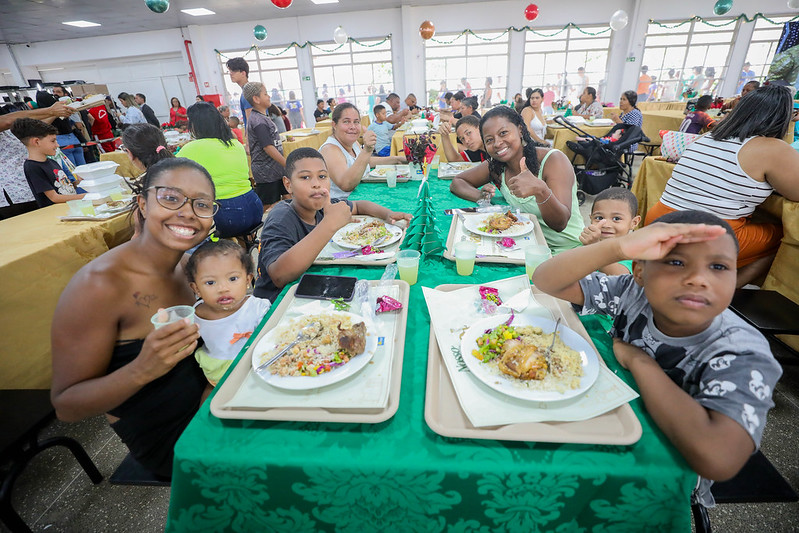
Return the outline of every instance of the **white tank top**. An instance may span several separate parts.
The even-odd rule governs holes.
[[[353,157],[340,143],[333,135],[330,135],[322,145],[322,147],[326,145],[332,145],[338,147],[344,155],[348,168],[353,166],[357,157],[361,151],[360,145],[356,142],[352,146],[355,156]],[[331,179],[330,198],[347,199],[350,193],[342,190]],[[367,166],[362,177],[362,178],[367,176],[370,170],[369,164]]]
[[[747,175],[740,165],[738,159],[738,154],[741,148],[754,137],[747,138],[742,142],[737,139],[715,140],[708,134],[691,143],[679,160],[661,198],[661,202],[668,207],[679,210],[698,210],[712,213],[724,219],[733,220],[750,216],[761,203],[772,194],[773,188],[768,182],[760,182]]]
[[[547,128],[546,123],[542,123],[535,112],[533,118],[530,123],[530,127],[531,131],[535,133],[535,135],[541,139],[545,139],[546,133]]]

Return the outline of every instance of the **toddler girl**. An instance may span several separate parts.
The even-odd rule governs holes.
[[[192,289],[201,299],[195,304],[196,322],[205,344],[196,350],[195,356],[209,382],[215,387],[271,305],[269,300],[248,295],[247,291],[253,278],[253,265],[251,259],[244,249],[232,241],[221,240],[216,242],[208,241],[197,248],[186,264],[186,274]]]

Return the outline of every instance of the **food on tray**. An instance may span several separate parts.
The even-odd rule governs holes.
[[[122,200],[119,200],[115,201],[111,201],[106,204],[110,209],[115,209],[123,207],[129,204],[131,202],[123,200]]]
[[[554,334],[544,334],[542,328],[531,326],[515,326],[503,324],[485,331],[477,340],[477,349],[473,350],[472,355],[486,364],[496,369],[500,373],[515,379],[530,388],[563,392],[580,387],[580,379],[583,374],[582,360],[580,354],[563,343],[558,335],[548,364],[545,355]]]
[[[523,223],[509,210],[505,213],[499,213],[491,215],[484,220],[484,225],[477,228],[481,231],[493,234],[499,234],[503,231],[510,229],[513,225],[523,225]]]
[[[270,372],[283,377],[316,376],[330,371],[349,362],[352,358],[363,353],[366,345],[366,327],[363,321],[353,324],[351,317],[336,313],[304,316],[279,329],[276,337],[277,343],[273,350],[260,355],[262,363],[296,340],[298,334],[306,325],[318,323],[318,327],[313,330],[310,339],[297,343],[288,352],[269,367]]]
[[[383,168],[377,168],[371,171],[371,175],[385,177],[390,169],[385,167]]]
[[[362,246],[370,245],[383,237],[387,238],[392,235],[386,227],[384,222],[378,221],[370,221],[354,230],[348,232],[344,235],[343,240],[348,243],[355,245]]]

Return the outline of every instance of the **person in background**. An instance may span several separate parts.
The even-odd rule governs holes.
[[[545,116],[542,107],[544,93],[539,87],[532,90],[528,99],[528,105],[521,111],[521,116],[533,140],[541,144],[546,144],[546,135],[547,125]]]
[[[727,103],[722,106],[722,111],[729,111],[733,109],[740,101],[742,97],[751,92],[757,89],[761,86],[759,81],[754,80],[746,83],[742,88],[740,96]]]
[[[330,97],[332,98],[328,98],[327,102],[327,112],[332,115],[333,111],[337,104],[335,98]]]
[[[700,92],[705,82],[705,77],[703,74],[703,66],[695,66],[693,69],[693,74],[686,83],[685,89],[682,94],[682,97],[686,99],[691,99],[700,95]]]
[[[170,101],[170,122],[176,126],[180,123],[185,123],[187,120],[187,116],[186,109],[182,107],[181,103],[178,98],[174,97]]]
[[[35,209],[34,204],[35,198],[25,177],[24,164],[29,155],[25,146],[10,130],[13,123],[18,119],[22,118],[39,119],[46,123],[51,123],[57,118],[67,118],[73,111],[61,102],[57,102],[50,107],[31,110],[18,108],[11,104],[0,107],[0,190],[0,209],[3,213],[0,217],[13,216]]]
[[[478,102],[476,97],[467,97],[462,101],[461,110],[461,116],[468,116],[472,115],[479,119],[481,116],[477,110],[478,106]]]
[[[238,117],[234,116],[230,116],[227,120],[227,122],[234,136],[238,141],[244,145],[243,133],[239,127],[240,121]]]
[[[417,104],[417,98],[413,93],[409,93],[405,100],[406,105],[408,110],[413,114],[417,113],[421,108]]]
[[[461,77],[461,86],[463,90],[465,97],[471,97],[472,95],[472,88],[470,84],[464,76],[462,79]]]
[[[143,114],[136,104],[132,96],[124,92],[118,95],[118,99],[120,102],[126,109],[120,118],[121,122],[126,125],[140,123],[145,123],[147,122]]]
[[[460,143],[457,147],[453,146],[450,136],[450,127],[449,123],[441,123],[439,133],[442,138],[442,149],[443,149],[448,161],[453,162],[459,161],[480,162],[487,161],[489,157],[485,150],[479,128],[480,120],[473,116],[466,116],[458,120],[456,124],[456,133]]]
[[[227,122],[231,115],[230,109],[229,106],[225,105],[221,105],[216,108],[225,120]]]
[[[314,117],[317,122],[325,120],[329,117],[329,113],[325,108],[325,102],[321,99],[317,99],[317,107],[314,111]]]
[[[195,103],[204,102],[204,99],[202,95],[197,95],[195,101]]]
[[[637,101],[643,102],[647,100],[650,86],[652,79],[648,74],[648,66],[645,65],[641,67],[641,74],[639,78],[639,82],[637,88]]]
[[[581,66],[577,70],[577,81],[574,86],[574,87],[578,94],[582,94],[589,85],[589,79],[585,73],[585,68]]]
[[[23,96],[23,101],[31,111],[33,109],[38,109],[38,105],[36,103],[31,97],[27,96],[25,96],[24,98]]]
[[[672,68],[668,70],[668,79],[661,83],[662,88],[661,101],[669,102],[676,101],[681,84],[676,70]]]
[[[461,111],[462,105],[465,95],[462,91],[457,91],[452,97],[450,102],[453,114],[453,115],[450,119],[451,124],[453,125],[463,116]]]
[[[272,102],[274,105],[278,105],[282,103],[282,96],[280,92],[277,88],[273,88],[271,92],[271,96],[270,98]]]
[[[157,127],[160,127],[160,124],[154,112],[150,106],[146,104],[146,96],[142,93],[136,93],[134,100],[137,105],[139,105],[142,112],[147,122]]]
[[[80,146],[81,142],[75,133],[75,126],[70,118],[57,118],[51,123],[58,131],[57,135],[58,145],[65,156],[76,166],[82,165],[86,163],[82,146]],[[45,108],[53,106],[57,103],[57,98],[46,91],[37,91],[36,97],[39,108]]]
[[[442,80],[441,82],[437,99],[438,105],[438,109],[441,110],[446,109],[447,106],[446,99],[447,92],[446,81]]]
[[[586,119],[591,120],[599,118],[603,118],[603,109],[601,104],[597,100],[596,88],[588,86],[582,91],[580,98],[580,104],[575,108],[573,113]]]
[[[116,149],[113,141],[114,137],[112,127],[109,118],[109,114],[105,105],[102,104],[88,109],[90,126],[92,134],[97,141],[106,141],[101,143],[102,149],[106,152],[112,152]]]
[[[545,115],[550,115],[554,114],[553,104],[555,99],[555,93],[551,84],[547,84],[545,88],[546,89],[543,94],[542,110]],[[529,94],[528,99],[529,101]]]
[[[279,106],[277,106],[279,110],[280,110],[282,114],[281,118],[284,124],[287,131],[291,130],[291,123],[288,116],[288,112],[284,109]]]
[[[637,106],[637,94],[631,90],[623,92],[620,98],[619,105],[622,115],[612,114],[610,119],[617,124],[622,123],[634,125],[642,129],[643,121],[643,116]],[[630,146],[630,151],[635,151],[637,144]]]
[[[282,111],[276,104],[272,103],[271,104],[268,109],[268,115],[275,125],[277,129],[278,133],[286,133],[286,126],[283,120],[283,116]],[[270,101],[271,103],[271,96]]]
[[[82,199],[86,194],[77,194],[74,186],[57,162],[48,158],[55,156],[58,148],[57,129],[51,125],[35,119],[27,118],[22,118],[17,120],[12,124],[11,131],[25,146],[28,151],[28,157],[24,164],[25,177],[35,197],[36,202],[39,207],[46,207],[55,203],[65,203],[71,200]]]
[[[633,231],[642,219],[638,214],[638,202],[636,197],[629,189],[622,187],[610,187],[597,194],[593,203],[589,219],[591,224],[585,227],[579,237],[580,242],[585,246],[609,239],[622,237]],[[632,274],[633,270],[631,260],[622,260],[599,268],[598,271],[610,275]]]
[[[491,101],[493,94],[492,83],[493,81],[491,77],[487,77],[485,82],[485,86],[483,95],[481,99],[481,107],[486,108],[490,108],[492,105]]]
[[[146,123],[132,125],[126,128],[122,135],[124,149],[133,166],[143,174],[153,165],[161,160],[175,157],[166,147],[167,142],[161,129]],[[136,178],[136,182],[142,179],[142,174]]]
[[[368,131],[373,131],[376,135],[376,143],[374,149],[374,155],[385,157],[390,155],[390,149],[392,136],[392,132],[397,126],[386,122],[386,110],[384,105],[376,105],[373,111],[375,119],[368,127]]]
[[[325,159],[331,182],[330,189],[331,198],[346,199],[357,186],[363,177],[367,175],[371,167],[379,164],[396,165],[408,163],[404,155],[382,157],[374,156],[373,152],[377,139],[375,132],[367,130],[364,134],[358,109],[353,104],[347,103],[338,105],[332,116],[333,125],[331,134],[320,148],[320,152]],[[363,149],[358,141],[362,134],[363,140]]]
[[[743,95],[743,90],[745,85],[751,81],[753,81],[756,75],[752,69],[751,71],[751,66],[749,62],[744,62],[743,66],[736,92]]]
[[[516,111],[520,113],[522,108],[524,105],[524,99],[521,94],[522,93],[515,93],[513,101],[512,106]]]
[[[294,91],[289,91],[289,99],[286,104],[288,110],[288,114],[291,127],[288,129],[297,129],[302,127],[303,118],[302,113],[303,107],[301,101],[297,99]]]
[[[211,103],[199,101],[188,108],[189,127],[194,139],[180,150],[180,156],[193,160],[203,166],[211,175],[216,191],[216,199],[220,209],[214,214],[215,233],[218,237],[225,238],[243,236],[260,223],[263,213],[263,204],[252,187],[249,178],[249,166],[246,153],[242,144],[235,142],[229,126]]]
[[[245,130],[247,129],[248,120],[251,112],[251,106],[243,94],[243,88],[248,82],[249,66],[246,60],[242,57],[230,58],[225,64],[229,71],[229,76],[232,82],[238,84],[242,89],[242,94],[240,97],[240,107]]]
[[[410,109],[401,109],[399,95],[395,93],[391,93],[386,97],[386,101],[391,109],[386,109],[387,113],[387,121],[390,123],[395,125],[400,124],[410,119],[411,113]]]
[[[454,94],[451,92],[447,92],[444,96],[445,104],[446,104],[444,109],[451,109],[451,101]]]
[[[83,117],[78,111],[69,116],[74,125],[74,132],[80,142],[84,144],[91,139],[87,128],[83,121]],[[53,94],[59,99],[67,97],[71,98],[71,96],[63,85],[58,85],[53,88]]]
[[[252,175],[255,182],[255,190],[262,202],[265,211],[277,202],[287,193],[282,180],[285,170],[286,159],[283,155],[282,142],[276,126],[267,114],[271,105],[271,99],[264,85],[259,82],[250,82],[244,86],[243,93],[252,109],[250,122],[247,127],[247,137],[252,161],[251,165]]]
[[[715,120],[708,115],[707,111],[713,103],[713,97],[709,95],[703,95],[698,99],[694,110],[686,114],[685,118],[680,127],[679,131],[691,134],[699,134],[704,128],[712,129],[716,123]]]
[[[705,70],[705,76],[706,80],[704,86],[700,89],[700,93],[705,94],[712,95],[716,81],[715,71],[715,67],[707,67]]]

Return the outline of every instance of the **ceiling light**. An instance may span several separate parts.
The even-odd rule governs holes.
[[[61,24],[82,28],[99,26],[102,24],[87,21],[83,20],[73,21],[64,22]]]
[[[193,8],[189,9],[184,9],[180,11],[192,16],[204,16],[217,14],[215,12],[205,8]]]
[[[337,3],[340,1],[338,0],[311,0],[311,2],[318,5],[321,4],[328,4]]]

